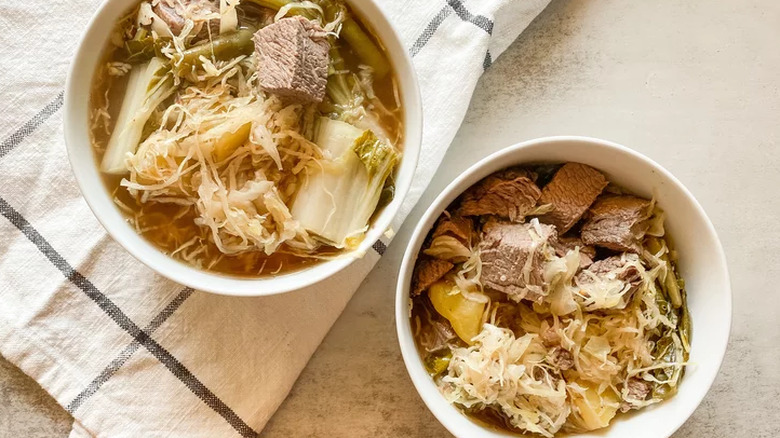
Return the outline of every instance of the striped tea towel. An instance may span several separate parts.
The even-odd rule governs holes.
[[[61,120],[64,78],[74,47],[100,0],[76,0],[51,2],[0,0],[0,214],[0,353],[41,384],[75,419],[72,436],[128,437],[165,436],[189,437],[256,436],[287,394],[303,367],[364,277],[381,256],[387,242],[378,242],[370,253],[334,278],[295,293],[261,298],[232,298],[194,291],[161,278],[126,253],[104,232],[81,197],[67,162]],[[550,0],[377,0],[399,31],[414,60],[420,78],[425,118],[423,146],[414,184],[393,227],[397,229],[425,189],[461,123],[478,77],[546,5]]]

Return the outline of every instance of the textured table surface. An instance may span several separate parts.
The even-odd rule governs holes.
[[[722,369],[708,397],[675,437],[780,437],[780,412],[775,408],[780,395],[780,300],[776,278],[780,275],[780,197],[777,192],[780,185],[780,2],[773,0],[658,0],[649,2],[614,0],[555,1],[487,72],[478,87],[464,125],[431,186],[379,264],[363,284],[302,375],[285,403],[262,434],[267,437],[329,436],[372,437],[449,437],[426,409],[408,380],[396,342],[393,317],[393,300],[395,275],[413,224],[445,184],[479,158],[518,141],[547,135],[574,134],[599,137],[623,143],[653,158],[675,174],[696,195],[716,226],[728,255],[734,295],[734,319],[729,349]],[[67,437],[71,419],[44,391],[10,364],[0,358],[0,437]]]

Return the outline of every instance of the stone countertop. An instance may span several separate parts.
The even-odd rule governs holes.
[[[486,73],[477,88],[467,117],[433,182],[378,265],[362,285],[305,370],[289,396],[263,432],[263,437],[332,436],[369,437],[449,437],[423,405],[406,373],[396,341],[393,317],[394,283],[406,242],[417,219],[445,185],[479,158],[514,143],[539,136],[570,134],[599,137],[622,143],[654,159],[677,176],[701,202],[718,231],[727,254],[734,293],[734,311],[731,341],[721,372],[701,406],[674,437],[774,437],[780,434],[780,414],[774,407],[780,396],[780,300],[775,279],[780,273],[780,228],[776,223],[780,216],[780,97],[780,3],[773,0],[734,1],[724,0],[659,0],[649,2],[555,0]],[[0,358],[0,436],[67,437],[71,419],[47,394],[14,367]]]

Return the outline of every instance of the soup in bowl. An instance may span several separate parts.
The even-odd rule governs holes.
[[[306,286],[335,273],[365,252],[387,229],[411,183],[419,149],[421,130],[419,91],[409,58],[389,23],[372,2],[332,0],[293,2],[282,0],[147,0],[139,2],[107,1],[93,19],[79,49],[68,79],[65,103],[66,136],[71,163],[85,198],[111,235],[141,261],[171,279],[193,287],[226,294],[261,295],[282,292]]]
[[[412,381],[435,416],[457,437],[493,437],[521,434],[552,437],[565,436],[650,437],[669,436],[690,415],[706,393],[719,368],[727,344],[731,313],[730,289],[724,255],[712,226],[697,202],[679,182],[651,160],[614,143],[581,137],[554,137],[526,142],[503,150],[479,162],[450,184],[428,209],[415,230],[403,260],[397,288],[396,319],[402,353]]]

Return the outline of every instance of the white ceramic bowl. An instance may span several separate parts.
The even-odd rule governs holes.
[[[443,398],[425,369],[419,356],[412,335],[408,312],[409,285],[417,254],[427,234],[443,210],[463,191],[487,175],[509,166],[527,163],[572,161],[587,164],[604,172],[610,180],[642,196],[655,198],[667,214],[666,228],[679,254],[679,270],[686,283],[693,330],[690,363],[675,397],[630,415],[618,416],[609,428],[589,434],[575,435],[579,437],[623,438],[667,438],[684,423],[705,396],[717,374],[724,356],[730,331],[732,298],[725,257],[715,230],[700,205],[685,187],[670,173],[648,158],[618,144],[585,137],[551,137],[524,142],[495,153],[475,164],[445,188],[428,209],[416,227],[406,251],[398,280],[396,302],[396,325],[401,349],[408,372],[421,397],[433,414],[450,432],[459,437],[480,438],[504,437],[508,435],[484,428],[471,421]]]
[[[358,249],[338,259],[321,263],[300,271],[266,278],[246,278],[230,277],[199,270],[169,257],[138,235],[126,221],[112,201],[102,182],[89,140],[88,100],[93,76],[115,20],[140,0],[107,0],[99,8],[89,24],[77,50],[67,79],[64,103],[64,127],[69,159],[78,184],[84,197],[97,218],[113,238],[135,257],[162,275],[174,281],[198,289],[221,294],[250,296],[269,295],[299,289],[323,280],[350,265],[360,254],[364,254],[389,226],[410,187],[418,158],[422,131],[422,114],[420,94],[416,74],[406,50],[386,17],[372,0],[349,0],[350,6],[371,25],[388,52],[398,78],[404,114],[404,151],[397,175],[395,198],[376,219],[368,231],[365,239]]]

